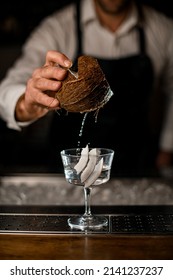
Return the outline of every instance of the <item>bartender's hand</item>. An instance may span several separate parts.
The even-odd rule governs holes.
[[[156,165],[158,169],[167,168],[165,167],[170,167],[173,163],[173,152],[169,151],[171,152],[167,151],[160,151],[157,157],[156,161]]]
[[[55,93],[61,88],[62,82],[65,78],[67,74],[67,70],[55,65],[59,65],[66,68],[70,68],[72,66],[72,62],[64,54],[54,51],[48,51],[46,57],[46,61],[43,67],[38,68],[33,72],[32,77],[28,80],[25,93],[20,97],[16,105],[15,113],[15,117],[17,121],[22,122],[27,121],[31,121],[39,118],[43,116],[50,110],[60,109],[59,101],[55,97]]]

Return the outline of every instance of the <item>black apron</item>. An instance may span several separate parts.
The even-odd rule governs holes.
[[[112,168],[112,174],[118,176],[136,177],[145,175],[149,176],[153,169],[155,155],[157,147],[157,143],[152,134],[149,119],[149,112],[153,81],[153,70],[151,61],[145,52],[145,35],[141,24],[136,27],[139,35],[139,54],[118,59],[107,59],[97,58],[114,94],[109,101],[99,112],[96,123],[94,113],[88,113],[85,123],[83,133],[81,139],[79,136],[82,120],[85,114],[74,113],[70,113],[66,116],[60,116],[58,121],[63,131],[58,130],[60,134],[59,139],[63,136],[62,142],[57,140],[57,144],[62,143],[61,149],[77,146],[79,140],[82,147],[89,143],[90,147],[105,147],[114,149],[115,153]],[[77,3],[77,20],[78,42],[78,49],[76,57],[83,54],[82,41],[82,33],[80,29],[80,7]],[[58,129],[57,119],[56,119],[56,125]]]

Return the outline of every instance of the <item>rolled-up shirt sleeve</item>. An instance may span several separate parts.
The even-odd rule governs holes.
[[[14,85],[8,87],[8,91],[6,91],[6,87],[4,85],[4,88],[1,93],[0,104],[0,112],[2,119],[6,120],[7,126],[12,129],[20,130],[21,128],[21,123],[17,122],[14,115],[15,113],[15,107],[17,102],[19,98],[25,91],[25,85],[20,85],[14,86]],[[28,123],[22,123],[22,125],[28,125]]]
[[[166,151],[172,151],[173,153],[173,97],[172,95],[169,99],[167,106],[167,110],[165,116],[162,130],[160,138],[160,149]],[[173,93],[171,94],[173,95]]]
[[[169,38],[166,43],[167,45],[167,50],[165,53],[167,54],[165,66],[163,70],[164,74],[163,75],[163,83],[162,88],[163,86],[163,91],[165,94],[166,99],[165,112],[160,139],[160,149],[166,151],[172,151],[173,153],[173,34],[172,30],[171,30]]]
[[[70,59],[75,51],[74,45],[75,43],[74,33],[75,31],[75,24],[68,24],[68,22],[74,21],[74,8],[72,4],[70,7],[61,12],[55,14],[43,20],[38,27],[34,30],[26,41],[21,51],[21,55],[16,61],[11,69],[9,69],[6,75],[5,79],[3,79],[0,85],[0,116],[6,123],[9,128],[20,130],[22,126],[26,126],[32,122],[24,122],[20,123],[15,121],[15,107],[18,99],[25,91],[28,79],[32,76],[33,71],[37,68],[43,66],[45,62],[46,54],[48,50],[56,50],[60,52],[64,52]],[[68,44],[66,43],[68,34]]]

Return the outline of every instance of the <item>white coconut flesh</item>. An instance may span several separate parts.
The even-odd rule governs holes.
[[[82,149],[80,158],[78,162],[74,167],[75,171],[76,169],[77,174],[78,174],[84,169],[87,164],[89,155],[89,149],[88,144],[86,147]]]
[[[89,158],[88,162],[81,175],[81,181],[82,183],[90,176],[94,169],[96,165],[97,161],[97,157],[98,153],[96,148],[95,148],[91,150],[90,150],[89,154]]]
[[[81,173],[81,183],[84,183],[84,187],[88,187],[94,183],[100,175],[101,172],[103,167],[103,158],[98,161],[98,155],[99,157],[98,149],[96,148],[94,148],[89,151],[88,144],[86,147],[82,149],[81,154],[79,161],[74,168],[75,168],[76,171],[78,175],[79,174]]]
[[[90,176],[88,178],[84,183],[84,187],[86,188],[91,186],[93,183],[94,185],[94,183],[100,175],[103,167],[103,158],[101,158],[97,164],[96,164],[94,169]]]

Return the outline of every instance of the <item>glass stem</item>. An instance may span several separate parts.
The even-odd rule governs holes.
[[[83,216],[84,218],[88,218],[92,216],[91,211],[90,201],[91,193],[91,188],[89,187],[85,188],[84,186],[84,191],[85,207],[85,212]]]

